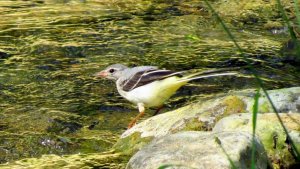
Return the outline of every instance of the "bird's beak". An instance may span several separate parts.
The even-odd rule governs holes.
[[[103,71],[95,73],[96,78],[97,77],[101,77],[104,78],[108,76],[108,73],[106,71]]]

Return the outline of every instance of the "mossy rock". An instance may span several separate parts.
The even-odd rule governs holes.
[[[163,136],[169,134],[176,133],[182,131],[207,131],[211,130],[215,123],[221,118],[231,114],[243,112],[246,110],[246,104],[237,96],[231,96],[230,96],[218,98],[219,99],[211,99],[201,103],[189,105],[179,109],[152,117],[138,124],[131,129],[125,132],[114,146],[114,150],[127,154],[132,154],[144,146],[148,143],[154,138]]]
[[[275,168],[281,167],[285,168],[295,164],[296,162],[291,150],[291,143],[283,129],[275,113],[266,113],[264,114],[258,114],[257,118],[256,127],[256,134],[263,144],[267,152],[269,158]],[[244,113],[242,114],[235,114],[224,118],[217,123],[213,130],[213,131],[217,132],[230,131],[237,131],[235,132],[243,131],[252,132],[253,123],[252,122],[252,113]],[[281,113],[279,115],[284,125],[288,131],[299,153],[300,147],[300,113]]]
[[[120,139],[112,148],[118,152],[122,152],[124,154],[131,155],[138,151],[140,149],[148,143],[154,138],[152,137],[141,137],[141,134],[137,132],[135,133],[134,133],[129,136],[124,138],[125,139]]]
[[[114,147],[118,151],[127,154],[132,154],[148,143],[154,138],[161,137],[170,134],[177,133],[183,131],[211,131],[217,122],[222,119],[233,114],[251,112],[253,107],[254,101],[255,90],[244,90],[246,91],[232,92],[226,95],[220,95],[214,98],[205,98],[196,103],[180,108],[176,110],[158,115],[147,119],[141,122],[132,128],[124,132]],[[295,88],[282,89],[269,91],[270,96],[276,105],[277,105],[280,112],[287,111],[295,111],[297,108],[297,98],[300,88],[295,87]],[[262,113],[272,110],[266,98],[262,93],[259,104],[260,107],[267,106],[259,111]]]
[[[247,106],[245,102],[240,98],[237,96],[232,95],[225,97],[221,105],[225,107],[225,108],[221,116],[218,117],[216,121],[231,114],[242,113],[246,111],[246,106]]]

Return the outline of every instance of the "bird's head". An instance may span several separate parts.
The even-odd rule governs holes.
[[[108,66],[108,67],[101,71],[95,74],[96,77],[100,77],[110,79],[115,80],[119,79],[122,75],[123,71],[126,69],[128,69],[128,67],[124,65],[120,64],[115,64]]]

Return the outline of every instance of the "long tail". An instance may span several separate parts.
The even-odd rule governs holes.
[[[203,73],[199,72],[201,73],[196,73],[186,76],[185,76],[178,80],[178,83],[187,82],[193,80],[205,78],[211,77],[222,76],[234,75],[238,74],[235,72],[219,73],[209,74],[205,73],[201,72]],[[198,75],[200,76],[197,76]]]

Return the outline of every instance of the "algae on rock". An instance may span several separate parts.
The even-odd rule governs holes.
[[[291,146],[283,129],[277,118],[276,113],[266,113],[262,114],[258,114],[257,118],[256,127],[256,135],[261,141],[266,150],[268,156],[272,163],[275,168],[280,167],[284,167],[285,168],[295,164],[295,159],[289,147]],[[222,119],[217,123],[213,129],[214,132],[225,132],[229,131],[234,132],[240,132],[242,131],[252,133],[252,113],[244,113],[242,114],[236,114],[226,117]],[[280,113],[279,115],[283,122],[283,123],[288,130],[290,134],[291,138],[294,142],[299,152],[300,149],[300,113]]]

